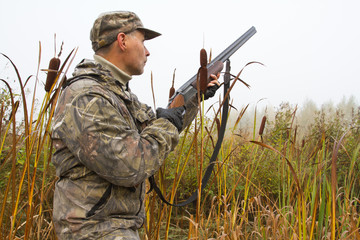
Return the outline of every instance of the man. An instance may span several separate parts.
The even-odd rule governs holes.
[[[132,75],[139,75],[143,73],[149,52],[143,42],[161,35],[144,27],[137,15],[131,12],[118,11],[102,14],[95,20],[90,36],[95,53],[94,60],[84,60],[76,67],[72,78],[68,80],[59,100],[54,119],[52,136],[55,148],[53,160],[59,179],[55,185],[53,219],[58,239],[139,239],[138,230],[142,225],[145,217],[143,200],[145,195],[145,180],[156,173],[169,153],[178,143],[180,131],[193,120],[197,111],[197,100],[191,101],[184,107],[172,109],[158,109],[156,116],[149,106],[139,102],[135,94],[131,92],[128,85]],[[212,96],[218,87],[217,77],[213,76],[211,84]]]

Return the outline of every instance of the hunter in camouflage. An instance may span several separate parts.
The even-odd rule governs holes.
[[[118,68],[119,63],[109,61],[108,55],[101,56],[100,49],[110,48],[109,52],[118,47],[120,33],[139,31],[135,38],[126,41],[134,41],[150,39],[160,35],[153,31],[144,28],[139,18],[132,12],[111,12],[100,16],[95,22],[90,37],[95,54],[93,60],[84,60],[76,66],[73,77],[67,81],[59,99],[54,119],[52,136],[55,149],[53,160],[58,178],[56,183],[54,197],[53,220],[58,239],[139,239],[138,231],[145,219],[144,201],[145,191],[145,180],[156,173],[169,153],[178,143],[180,131],[193,120],[197,112],[197,100],[191,101],[186,105],[186,113],[183,117],[184,108],[172,110],[163,109],[167,114],[154,113],[150,107],[138,101],[136,95],[129,90],[128,82],[135,73]],[[149,53],[145,47],[138,46],[145,56],[145,60]],[[123,33],[121,37],[126,37]]]

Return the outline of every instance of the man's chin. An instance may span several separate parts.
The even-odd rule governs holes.
[[[133,74],[135,76],[142,75],[144,72],[144,70],[140,70],[142,71],[139,71]]]

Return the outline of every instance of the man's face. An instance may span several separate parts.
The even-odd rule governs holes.
[[[126,60],[127,65],[126,67],[128,74],[133,75],[140,75],[144,72],[144,68],[147,60],[147,58],[150,54],[149,52],[144,45],[144,33],[140,31],[135,31],[131,33],[126,35],[127,37],[127,48],[126,55],[127,53]]]

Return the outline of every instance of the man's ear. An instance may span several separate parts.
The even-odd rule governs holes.
[[[124,51],[126,48],[125,40],[126,36],[126,34],[122,32],[120,32],[117,36],[117,41],[118,45],[120,48],[120,49]]]

